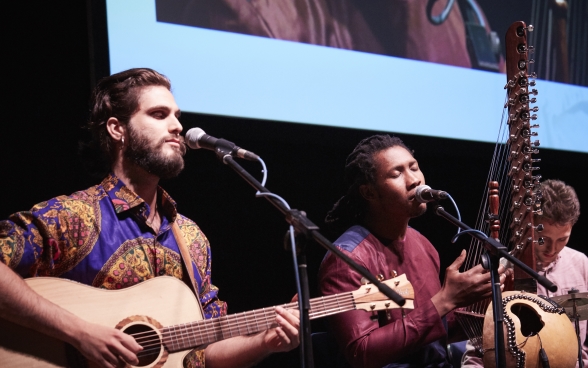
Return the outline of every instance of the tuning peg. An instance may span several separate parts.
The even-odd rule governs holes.
[[[536,103],[536,98],[531,98],[529,102],[532,103]]]
[[[530,53],[534,53],[534,46],[528,46],[527,49],[528,52]]]
[[[544,238],[543,237],[539,237],[541,238],[537,238],[539,239],[533,242],[537,244],[540,246],[543,246],[545,242]]]
[[[545,229],[544,228],[543,224],[539,224],[533,228],[536,230],[534,231],[541,232]]]
[[[532,72],[529,76],[531,78],[535,78],[535,79],[537,78],[537,74],[536,72]],[[530,47],[534,49],[534,47],[532,46]]]
[[[535,106],[531,108],[530,111],[533,112],[537,112],[539,111],[539,107],[537,106]]]
[[[541,180],[542,176],[540,175],[536,175],[538,176],[531,176],[530,180],[531,179],[533,183],[533,187],[535,182],[537,182],[537,183]]]
[[[532,142],[532,145],[536,147],[540,146],[540,141],[538,140],[536,140]]]
[[[521,207],[521,204],[522,196],[520,196],[518,201],[514,201],[511,207],[510,212],[513,212],[515,208],[516,209],[517,209]]]
[[[534,29],[535,28],[531,25],[526,26],[528,27],[522,27],[522,26],[517,28],[516,31],[517,36],[522,37],[525,35],[525,31],[532,32]]]
[[[529,172],[541,169],[538,167],[534,167],[529,163],[528,163],[524,165],[523,169],[525,172]]]
[[[376,321],[378,320],[378,316],[376,311],[375,310],[376,306],[375,304],[371,304],[370,307],[371,311],[371,315],[370,318],[372,321]]]
[[[391,320],[392,319],[391,314],[389,309],[390,305],[390,302],[387,302],[383,305],[385,305],[386,316],[387,320]]]
[[[528,62],[528,64],[534,64],[535,63],[534,59],[529,59]]]
[[[532,94],[536,96],[538,93],[538,91],[536,89],[532,89],[530,93],[531,94]]]

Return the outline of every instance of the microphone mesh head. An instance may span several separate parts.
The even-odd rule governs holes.
[[[201,137],[205,134],[207,134],[200,128],[193,128],[189,130],[188,130],[185,136],[185,142],[190,148],[195,149],[200,149],[201,147],[198,142]]]
[[[431,188],[431,187],[427,185],[421,185],[417,187],[415,193],[415,198],[418,202],[422,203],[426,203],[427,201],[422,197],[422,193],[423,191],[428,189],[429,191]]]

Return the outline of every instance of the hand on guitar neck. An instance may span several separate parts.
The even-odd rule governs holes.
[[[489,271],[484,269],[480,264],[464,272],[460,272],[459,269],[466,259],[466,252],[464,249],[459,257],[446,269],[445,278],[444,282],[440,291],[432,297],[432,301],[438,311],[440,316],[444,316],[452,310],[459,307],[464,307],[482,299],[490,297],[492,293],[491,276]],[[500,275],[501,290],[504,288],[504,282],[507,276],[505,268],[501,265],[498,271]]]
[[[274,328],[264,331],[253,336],[239,336],[226,340],[219,341],[208,346],[205,351],[206,363],[206,368],[233,367],[247,367],[255,365],[268,356],[274,353],[290,351],[299,345],[299,314],[297,310],[291,309],[287,310],[281,307],[275,307],[276,321],[279,327]]]

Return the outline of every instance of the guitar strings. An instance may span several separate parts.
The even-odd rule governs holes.
[[[503,108],[502,115],[498,135],[487,179],[487,183],[493,180],[503,183],[508,174],[507,166],[504,163],[510,150],[506,142],[509,135],[509,125],[504,123],[508,120],[508,108]],[[476,347],[481,349],[481,337],[483,334],[483,323],[486,310],[491,300],[487,299],[475,303],[467,307],[461,309],[458,320],[463,329]],[[485,249],[481,242],[476,239],[472,239],[470,245],[464,268],[469,269],[479,264],[484,253]],[[489,225],[485,218],[489,210],[488,197],[490,188],[486,185],[483,195],[477,219],[475,228],[487,233],[489,229]],[[499,210],[499,218],[503,218],[502,212],[506,206],[503,205],[505,194],[503,189],[506,185],[500,187],[499,197],[500,201]],[[505,106],[508,106],[508,90],[505,96]],[[505,197],[511,197],[508,193]]]
[[[158,331],[150,331],[131,334],[144,349],[137,355],[142,357],[161,353],[162,342],[171,352],[189,349],[226,338],[227,332],[230,337],[256,333],[277,326],[275,322],[275,306],[258,310],[245,312],[197,322],[167,327]],[[312,319],[351,310],[357,309],[352,293],[346,293],[317,298],[310,301],[311,306],[310,317]],[[283,304],[283,308],[292,309],[296,307],[297,303]],[[249,325],[253,316],[257,329],[250,330]],[[259,328],[260,320],[267,328]],[[230,324],[230,319],[236,320],[234,324]],[[241,327],[247,327],[246,331],[242,332]],[[205,333],[201,332],[204,325]]]
[[[158,331],[148,331],[131,334],[144,349],[137,356],[153,355],[153,352],[159,352],[162,343],[171,351],[185,350],[190,347],[195,347],[219,340],[228,334],[228,337],[244,335],[258,332],[275,326],[275,306],[258,310],[234,314],[212,319],[167,327]],[[311,300],[311,308],[310,319],[355,309],[352,293],[345,293]],[[248,326],[253,318],[258,328],[251,332]],[[295,308],[297,303],[283,304],[283,308]],[[244,334],[241,330],[242,326],[247,328]],[[259,328],[260,324],[268,328]],[[232,325],[230,319],[236,320]],[[319,310],[312,310],[322,306]]]

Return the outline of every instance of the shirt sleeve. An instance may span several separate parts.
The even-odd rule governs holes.
[[[391,362],[396,361],[418,349],[443,337],[447,334],[442,320],[431,300],[427,300],[412,311],[395,310],[390,313],[391,319],[388,323],[380,327],[379,321],[370,319],[371,313],[361,310],[353,311],[337,314],[329,318],[329,327],[346,358],[354,367],[381,367]],[[357,290],[360,286],[361,276],[336,256],[329,254],[322,263],[320,273],[320,290],[323,295],[328,295]],[[348,252],[343,251],[361,265],[362,263]]]
[[[12,215],[6,220],[0,222],[0,260],[24,278],[38,276],[53,276],[55,267],[61,258],[61,253],[70,240],[65,233],[69,225],[62,223],[59,213],[61,206],[60,201],[53,200],[38,204],[29,211],[18,212]]]
[[[474,368],[483,367],[483,362],[482,358],[476,351],[474,347],[468,339],[466,344],[466,348],[464,353],[462,357],[461,366],[463,368]]]

